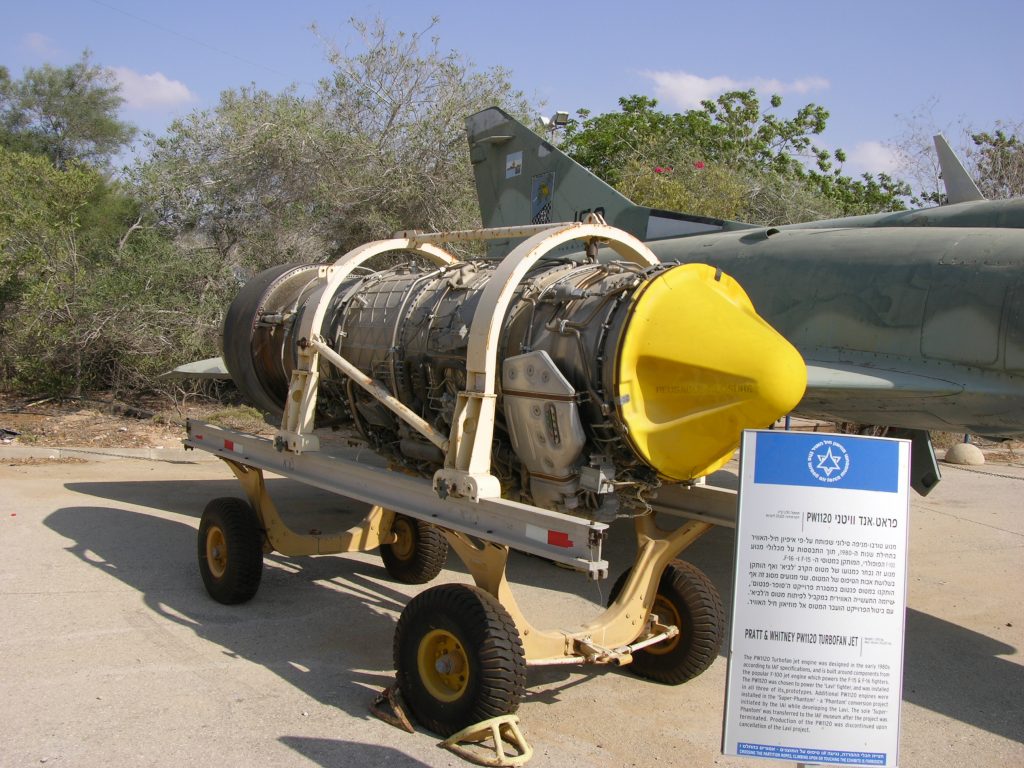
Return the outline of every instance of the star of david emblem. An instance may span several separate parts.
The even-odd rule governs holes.
[[[841,457],[834,454],[830,445],[824,454],[816,454],[819,461],[815,468],[825,473],[826,477],[831,477],[832,473],[840,470],[840,463]]]

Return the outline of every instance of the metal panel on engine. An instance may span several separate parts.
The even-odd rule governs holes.
[[[578,485],[576,464],[586,444],[586,437],[579,415],[575,389],[560,371],[546,351],[540,350],[508,358],[504,361],[502,383],[505,414],[513,449],[531,475],[531,492],[536,499],[539,495],[564,506],[567,498],[573,495]]]

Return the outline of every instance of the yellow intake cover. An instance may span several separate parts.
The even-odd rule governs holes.
[[[756,313],[748,296],[736,280],[705,264],[684,264],[657,275],[638,290],[621,338],[614,379],[618,416],[636,453],[664,478],[680,481],[704,476],[726,464],[738,446],[742,429],[766,427],[793,409],[804,394],[807,378],[805,363],[797,350]]]

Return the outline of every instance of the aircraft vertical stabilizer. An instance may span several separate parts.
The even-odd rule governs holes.
[[[984,196],[966,170],[942,134],[938,134],[933,137],[941,170],[941,174],[946,190],[947,203],[952,204],[964,202],[985,200]]]
[[[589,213],[599,214],[607,223],[646,241],[750,227],[742,223],[665,211],[638,206],[499,108],[492,107],[470,116],[466,121],[468,140],[484,227],[495,227],[581,220]],[[513,241],[491,241],[489,248],[492,255],[504,254]]]

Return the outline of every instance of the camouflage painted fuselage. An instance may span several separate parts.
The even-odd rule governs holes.
[[[484,226],[581,220],[590,211],[645,241],[662,260],[711,264],[736,278],[751,296],[756,310],[802,353],[808,365],[808,387],[798,413],[860,423],[1005,436],[1024,433],[1024,200],[974,201],[914,211],[845,218],[770,228],[637,206],[501,110],[492,108],[469,117],[467,129]],[[491,255],[500,256],[514,244],[510,241],[491,242]],[[685,340],[686,329],[669,329]]]
[[[1002,435],[1024,433],[1024,230],[939,227],[835,227],[827,228],[786,227],[773,231],[764,229],[649,242],[663,260],[698,261],[718,266],[744,285],[760,314],[800,350],[809,366],[809,387],[799,409],[804,414],[855,422]]]

